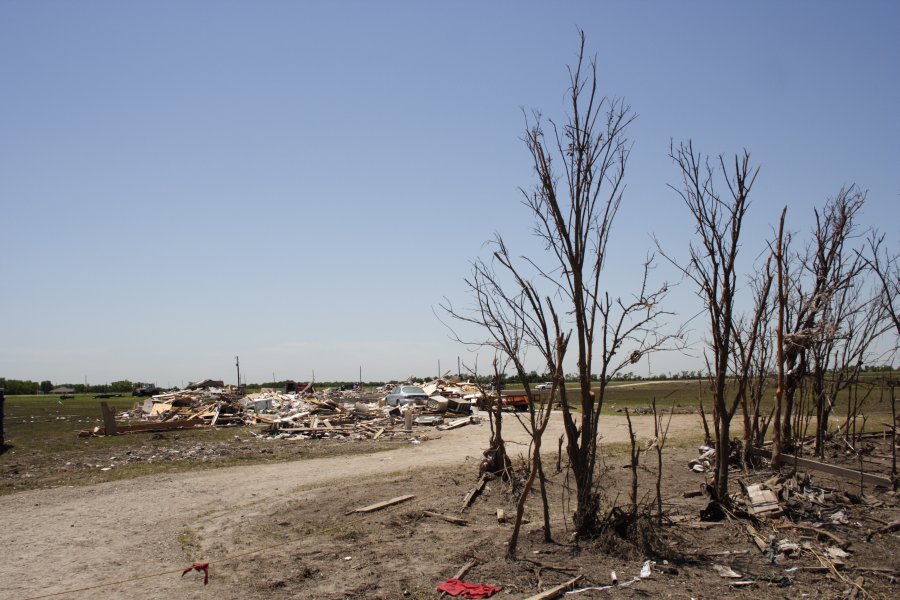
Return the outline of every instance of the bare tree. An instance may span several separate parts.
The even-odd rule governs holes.
[[[736,341],[740,354],[748,363],[739,362],[735,366],[736,370],[745,370],[747,378],[746,389],[741,393],[740,402],[744,424],[744,433],[742,459],[745,470],[753,463],[753,450],[761,448],[765,440],[767,430],[772,417],[762,414],[763,400],[764,393],[772,365],[774,344],[771,334],[771,323],[777,303],[771,300],[771,289],[773,281],[772,264],[775,255],[770,255],[763,271],[757,273],[750,283],[753,292],[754,304],[754,321],[743,318],[738,321]],[[751,343],[755,343],[755,352],[748,352]]]
[[[535,220],[535,233],[545,244],[549,260],[529,256],[514,260],[498,235],[493,260],[506,277],[502,283],[491,266],[478,262],[469,287],[483,309],[472,318],[449,312],[488,329],[490,344],[508,355],[521,379],[527,380],[522,352],[526,346],[539,351],[553,380],[553,396],[560,402],[566,435],[566,450],[575,485],[576,507],[573,519],[576,534],[584,536],[596,530],[599,496],[595,480],[599,417],[608,381],[623,368],[661,346],[669,337],[657,334],[657,321],[664,313],[659,305],[668,287],[650,288],[647,283],[652,260],[646,260],[640,291],[627,301],[609,294],[601,283],[611,229],[622,199],[624,175],[630,147],[624,132],[635,117],[625,103],[599,95],[596,61],[584,57],[585,37],[581,31],[577,64],[569,70],[568,115],[564,125],[544,120],[537,112],[527,124],[525,139],[538,181],[531,191],[523,190],[524,201]],[[549,404],[536,411],[531,400],[532,476],[541,474],[540,438],[549,416]],[[577,356],[577,389],[565,390],[563,362],[571,339]],[[592,390],[592,369],[599,364],[597,388]],[[532,399],[530,388],[526,382],[526,394]]]
[[[680,195],[696,224],[697,244],[690,244],[690,257],[687,264],[678,267],[697,287],[708,313],[713,382],[713,415],[716,443],[716,467],[713,486],[716,501],[728,503],[728,474],[730,450],[730,423],[738,405],[745,400],[750,380],[752,361],[766,311],[766,300],[772,279],[768,263],[754,312],[744,324],[739,318],[735,302],[737,291],[737,260],[742,225],[748,206],[748,197],[759,170],[751,167],[749,153],[735,157],[731,176],[723,156],[719,157],[717,167],[694,150],[689,141],[671,149],[670,156],[678,167],[682,179],[680,187],[671,186]],[[728,196],[718,194],[714,181],[717,169],[721,171],[728,189]]]
[[[661,526],[663,523],[663,501],[662,492],[663,470],[663,452],[666,442],[674,410],[674,402],[672,407],[669,411],[668,418],[663,427],[663,415],[658,413],[656,397],[654,397],[651,404],[654,420],[654,439],[650,447],[655,449],[657,457],[657,466],[655,496],[657,511],[657,523]]]
[[[780,440],[787,451],[793,448],[796,434],[793,423],[793,413],[801,380],[811,372],[811,348],[819,341],[829,338],[835,332],[825,315],[837,294],[850,285],[859,274],[860,262],[851,260],[852,253],[847,243],[855,234],[855,218],[865,202],[865,193],[854,186],[841,189],[835,197],[828,200],[822,212],[815,211],[816,223],[810,242],[802,256],[791,255],[789,249],[790,237],[786,238],[782,266],[784,273],[784,307],[783,359],[784,363],[783,412],[778,423]]]
[[[491,348],[512,366],[524,386],[528,402],[528,419],[523,425],[530,436],[529,455],[529,473],[517,502],[516,518],[507,551],[509,557],[514,559],[526,501],[536,480],[538,481],[543,507],[545,540],[551,541],[549,510],[541,453],[542,438],[548,424],[558,387],[563,383],[563,362],[570,335],[562,330],[556,309],[549,297],[540,295],[534,283],[522,277],[513,263],[502,238],[498,236],[495,242],[496,248],[491,265],[480,260],[473,262],[472,276],[465,281],[476,305],[470,313],[457,310],[448,301],[443,305],[444,311],[458,321],[475,325],[487,332],[487,339],[467,343]],[[529,383],[525,363],[528,349],[537,350],[543,357],[554,382],[549,401],[538,402]],[[492,264],[500,265],[505,278],[498,274]]]
[[[572,398],[564,386],[559,387],[569,463],[575,485],[576,509],[572,520],[577,535],[588,535],[596,529],[599,500],[595,479],[599,419],[608,381],[626,365],[661,346],[667,338],[656,333],[657,320],[664,314],[659,305],[668,287],[648,288],[649,259],[645,264],[644,277],[640,291],[628,301],[611,296],[602,284],[610,232],[622,199],[625,170],[631,147],[625,131],[636,116],[624,102],[598,95],[597,61],[585,59],[583,31],[577,62],[569,71],[570,81],[568,96],[570,107],[567,121],[561,127],[549,120],[546,133],[539,114],[524,136],[539,183],[526,194],[526,202],[536,219],[536,233],[544,240],[555,266],[547,270],[528,260],[543,279],[553,284],[571,320],[577,363],[577,385]],[[595,363],[599,365],[597,387],[593,391],[591,377]],[[626,343],[634,349],[624,357]]]
[[[861,281],[850,282],[835,292],[823,310],[818,334],[810,345],[812,392],[816,415],[815,454],[824,458],[824,449],[829,433],[829,418],[839,394],[847,390],[855,382],[863,366],[871,356],[870,349],[875,341],[884,331],[884,310],[879,295],[871,298]],[[854,279],[862,280],[865,273],[860,269]]]
[[[881,291],[880,301],[884,309],[886,316],[896,335],[897,340],[900,341],[900,299],[900,254],[896,250],[892,254],[884,244],[884,234],[879,234],[873,231],[867,240],[863,258],[877,278]]]
[[[492,363],[491,385],[485,385],[484,380],[479,374],[476,361],[474,367],[465,366],[473,379],[481,397],[479,403],[487,413],[491,435],[488,448],[483,453],[484,457],[480,469],[482,474],[487,473],[508,477],[511,467],[503,434],[503,400],[501,388],[501,383],[506,369],[509,365],[509,359],[499,351],[495,351]]]

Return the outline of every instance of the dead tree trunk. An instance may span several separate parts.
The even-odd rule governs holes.
[[[738,288],[736,264],[743,221],[748,205],[748,198],[759,169],[750,167],[750,155],[745,151],[743,156],[735,156],[732,175],[726,166],[723,157],[719,156],[718,169],[724,175],[729,194],[724,198],[717,193],[714,183],[716,168],[695,151],[690,142],[670,149],[670,155],[681,173],[681,187],[672,187],[681,197],[695,222],[698,243],[690,245],[690,260],[683,267],[672,261],[683,273],[695,283],[706,305],[710,338],[709,347],[712,364],[713,417],[716,441],[716,461],[713,492],[719,502],[728,503],[728,478],[730,451],[730,424],[737,407],[745,397],[758,333],[765,309],[771,277],[767,275],[766,292],[744,333],[737,317],[735,301]],[[729,381],[734,379],[735,392],[729,398]]]
[[[622,199],[629,146],[625,133],[634,116],[627,104],[598,95],[597,63],[584,57],[585,38],[582,32],[577,63],[571,69],[568,93],[569,113],[563,125],[543,121],[538,113],[527,124],[525,140],[538,182],[523,195],[534,220],[535,232],[547,248],[547,261],[534,257],[512,260],[499,234],[493,258],[505,276],[502,281],[484,263],[476,263],[476,278],[469,285],[483,310],[463,320],[485,327],[490,333],[488,344],[507,354],[519,370],[525,346],[539,350],[550,373],[557,373],[554,383],[562,411],[567,440],[566,448],[575,486],[576,506],[573,522],[579,537],[594,532],[599,502],[595,481],[597,444],[600,414],[607,382],[625,365],[660,346],[672,336],[658,334],[658,319],[665,314],[658,305],[668,290],[665,284],[654,290],[646,286],[651,260],[646,261],[640,290],[629,303],[609,294],[601,283],[612,225]],[[569,395],[563,385],[562,351],[574,336],[578,387]],[[591,372],[597,362],[600,372],[596,396],[592,388]],[[626,358],[617,362],[625,343],[632,343],[637,348]],[[538,452],[534,454],[534,478],[543,475]],[[540,418],[533,425],[533,440],[539,446]],[[594,348],[601,350],[600,358],[595,361]]]

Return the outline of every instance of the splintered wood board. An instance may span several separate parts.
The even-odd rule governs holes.
[[[750,513],[756,515],[763,515],[774,516],[781,513],[782,511],[776,495],[772,490],[762,488],[760,484],[747,486],[747,493],[751,504]]]
[[[415,498],[415,495],[404,495],[388,500],[350,511],[346,514],[365,513],[370,513],[391,506],[402,503]]]

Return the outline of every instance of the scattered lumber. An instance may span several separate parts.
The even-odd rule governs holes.
[[[209,427],[208,424],[202,421],[180,420],[166,421],[140,423],[129,425],[123,425],[117,424],[115,432],[119,434],[145,432],[156,432],[173,430],[192,429],[200,429]],[[98,427],[91,430],[83,430],[78,432],[78,437],[103,436],[108,435],[105,428]]]
[[[404,495],[388,500],[350,511],[346,513],[347,515],[359,513],[369,513],[377,511],[387,507],[399,504],[415,498],[415,495]]]
[[[321,426],[317,427],[295,427],[278,429],[279,432],[288,433],[298,433],[321,432],[332,432],[353,433],[354,428],[350,427],[334,426]]]
[[[789,465],[833,475],[854,482],[862,482],[867,484],[891,488],[892,483],[889,477],[859,471],[806,458],[786,454],[782,456],[782,464]],[[764,450],[760,450],[756,453],[766,458],[771,459],[771,452]]]
[[[774,491],[763,487],[763,484],[756,484],[746,487],[747,496],[750,504],[749,513],[755,515],[773,517],[781,515],[783,510]]]
[[[472,503],[477,495],[482,491],[486,483],[486,477],[483,473],[479,479],[475,486],[466,494],[463,501],[463,505],[460,511],[461,512],[465,511]]]
[[[468,521],[455,517],[434,512],[425,510],[422,515],[426,516],[431,517],[443,520],[456,525],[464,526],[468,525]]]
[[[557,597],[567,590],[581,579],[583,578],[583,575],[579,575],[562,584],[540,593],[529,597],[525,600],[549,600]]]
[[[420,426],[453,429],[481,421],[470,415],[473,395],[478,389],[467,383],[441,384],[449,395],[442,404],[443,410],[436,412],[420,405],[386,406],[369,392],[358,389],[330,388],[320,393],[307,386],[302,390],[279,392],[269,389],[247,395],[233,387],[193,388],[155,394],[137,402],[131,409],[115,412],[106,404],[101,405],[103,424],[91,430],[80,432],[80,436],[109,435],[131,431],[162,431],[169,428],[158,425],[165,422],[192,423],[171,427],[178,428],[208,425],[217,427],[261,424],[266,427],[259,432],[283,439],[349,438],[378,440],[388,437],[410,436]],[[444,425],[445,416],[453,412],[453,422]],[[127,423],[138,422],[149,427],[133,427]]]
[[[798,529],[802,531],[806,531],[827,539],[842,549],[847,549],[850,545],[849,541],[833,533],[821,528],[791,523],[784,525],[777,525],[778,528],[783,528]]]
[[[768,547],[768,542],[751,523],[745,523],[745,528],[747,532],[760,551],[765,553]]]
[[[464,417],[462,418],[456,419],[442,426],[439,426],[440,429],[445,430],[450,430],[458,428],[467,425],[471,423],[471,417]]]
[[[870,542],[873,535],[878,534],[891,533],[895,531],[900,530],[900,520],[896,520],[878,529],[867,534],[866,540]]]
[[[465,576],[470,569],[474,567],[478,562],[474,559],[470,559],[457,571],[453,578],[459,580],[460,580]],[[446,592],[442,591],[439,598],[444,598],[447,594]]]

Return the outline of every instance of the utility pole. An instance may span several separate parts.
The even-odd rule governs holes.
[[[360,364],[359,371],[359,386],[361,389],[362,385],[362,368]]]
[[[459,355],[458,358],[458,376],[461,380],[461,363]]]
[[[241,384],[240,371],[239,358],[237,355],[235,358],[236,362],[237,374],[237,386],[239,389]]]

